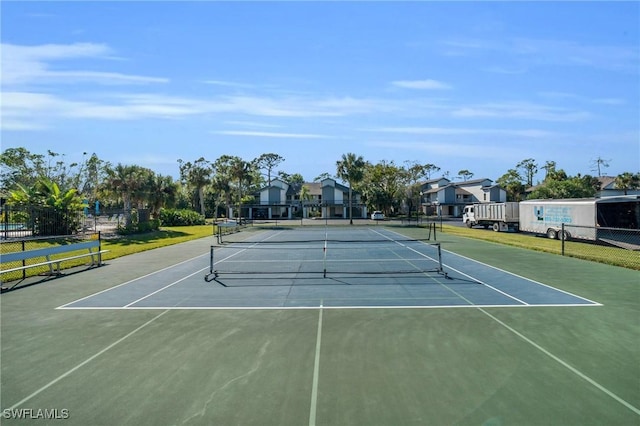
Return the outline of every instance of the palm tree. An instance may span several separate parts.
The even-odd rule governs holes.
[[[230,193],[230,186],[228,178],[222,174],[216,174],[212,181],[212,189],[216,195],[216,200],[214,208],[214,217],[217,221],[218,217],[218,211],[221,204],[223,203],[224,199],[228,197]]]
[[[210,177],[212,172],[212,167],[210,162],[201,157],[193,163],[189,162],[183,162],[183,160],[178,160],[180,171],[182,181],[188,184],[192,188],[193,188],[197,198],[196,204],[200,209],[200,213],[205,216],[204,189],[211,181]]]
[[[311,200],[311,196],[309,187],[305,184],[304,183],[301,187],[300,192],[300,199],[303,209],[303,213],[307,201]]]
[[[337,176],[344,181],[348,182],[349,188],[349,210],[350,224],[353,224],[352,207],[352,187],[362,181],[364,174],[364,170],[365,162],[362,156],[357,156],[353,153],[342,154],[342,159],[336,162],[337,172]]]
[[[149,199],[151,210],[151,216],[156,217],[162,207],[168,206],[172,206],[175,202],[178,189],[171,176],[154,175],[149,185]]]
[[[624,190],[624,195],[627,195],[627,190],[635,190],[640,188],[640,173],[633,174],[629,172],[624,172],[616,177],[614,182],[615,188]]]
[[[125,212],[125,218],[127,227],[131,222],[131,210],[133,201],[139,203],[144,195],[144,191],[140,191],[147,186],[146,185],[149,175],[150,170],[136,165],[123,165],[119,163],[114,169],[107,169],[107,177],[104,183],[106,188],[118,197],[122,199]]]
[[[231,176],[236,180],[237,184],[238,194],[238,219],[241,220],[241,208],[242,196],[243,182],[252,180],[252,163],[245,161],[238,157],[237,157],[232,160],[230,171]]]

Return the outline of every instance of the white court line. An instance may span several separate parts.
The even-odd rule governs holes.
[[[552,286],[514,273],[479,261],[459,254],[447,251],[447,253],[457,256],[464,259],[499,271],[504,273],[533,283],[542,286],[546,287],[565,294],[579,299],[584,300],[595,305],[604,306],[597,302],[585,298],[572,293]]]
[[[71,374],[109,350],[159,318],[168,312],[167,310],[157,315],[153,318],[132,331],[87,359],[66,372],[42,387],[13,405],[7,409],[9,410],[13,410],[31,399]]]
[[[515,305],[480,305],[466,304],[464,305],[364,305],[360,306],[356,305],[330,306],[323,305],[322,309],[328,310],[331,309],[336,310],[347,309],[351,310],[360,309],[426,309],[479,308],[532,308],[545,307],[549,308],[562,307],[593,307],[599,305],[589,304],[550,304],[528,305],[517,304]],[[59,309],[74,310],[186,310],[250,310],[309,310],[318,309],[318,306],[231,306],[159,306],[137,307],[68,307]]]
[[[195,275],[201,273],[209,268],[209,266],[201,269],[183,277],[163,287],[125,305],[123,308],[128,308],[133,305],[158,293]],[[234,253],[214,263],[215,264],[226,260],[243,252],[247,250],[247,247]]]
[[[125,305],[124,304],[124,308],[127,308],[160,292],[191,277],[204,271],[208,269],[208,267],[205,267],[188,275],[165,286],[144,296]]]
[[[458,270],[442,262],[443,267],[446,266],[447,268],[460,274],[499,293],[524,305],[528,305],[528,303],[513,296],[492,286]],[[406,248],[431,260],[435,261],[437,260],[416,250],[404,244],[399,243],[402,247]],[[470,303],[472,303],[468,300],[441,282],[436,280],[438,282],[445,287],[464,300]],[[377,231],[373,230],[372,231],[392,241],[396,241],[391,238]],[[401,234],[397,233],[395,234],[405,237]],[[422,243],[426,245],[426,243],[420,242]]]
[[[497,267],[447,250],[442,250],[449,254],[466,260],[501,272],[538,285],[546,287],[559,292],[588,302],[596,306],[603,306],[601,303],[593,301],[561,289],[540,282]],[[496,291],[513,298],[513,297],[489,285],[478,280],[474,277],[464,273],[450,266],[443,263],[443,265],[448,267],[448,268],[461,274]],[[408,238],[408,236],[389,230],[388,231],[403,237]],[[541,306],[540,304],[535,306]]]
[[[316,345],[314,362],[314,366],[312,386],[311,401],[309,421],[309,426],[315,426],[316,422],[318,388],[319,378],[319,366],[320,358],[321,338],[322,333],[323,311],[323,302],[321,301],[319,309],[319,313]]]
[[[209,255],[209,252],[186,260],[139,277],[92,294],[58,307],[55,309],[88,309],[86,308],[78,308],[68,306],[74,304],[120,287],[165,271],[196,259]],[[132,305],[180,282],[194,275],[203,272],[210,267],[205,267],[174,282],[137,300],[130,303],[122,307],[112,308],[115,309],[128,308]],[[245,248],[226,257],[214,263],[215,264],[230,258],[248,249]],[[270,238],[278,234],[273,234]]]
[[[640,409],[634,406],[600,384],[569,364],[536,343],[505,323],[483,309],[478,309],[483,313],[514,334],[544,354],[560,364],[582,379],[586,381],[608,396],[612,398],[636,414],[640,415]]]
[[[84,297],[68,303],[55,309],[67,309],[69,304],[71,305],[101,294],[115,289],[120,287],[134,282],[154,275],[165,271],[178,266],[192,261],[201,257],[206,256],[206,253],[183,261],[175,264],[150,273],[133,279],[112,287],[103,290]]]

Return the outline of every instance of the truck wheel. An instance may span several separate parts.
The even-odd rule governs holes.
[[[494,222],[492,229],[493,227],[493,231],[498,232],[500,232],[500,224],[496,222],[495,224]]]
[[[554,229],[550,229],[552,228],[548,229],[546,234],[549,239],[556,239],[558,235],[557,231]]]
[[[473,223],[471,221],[467,221],[466,224],[466,225],[468,228],[472,228],[473,227]]]
[[[564,241],[568,241],[571,237],[570,233],[566,231],[565,230],[563,234],[561,230],[559,233],[558,231],[558,238],[564,240]]]

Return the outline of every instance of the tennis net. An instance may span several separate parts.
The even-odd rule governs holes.
[[[228,244],[222,248],[211,246],[209,271],[204,280],[210,281],[225,276],[263,276],[267,278],[284,278],[310,276],[326,278],[344,275],[351,275],[363,277],[385,275],[399,277],[420,274],[438,274],[446,276],[442,262],[442,252],[440,244],[423,240],[406,238],[394,239],[379,233],[355,235],[337,232],[331,233],[316,233],[299,234],[297,239],[290,239],[291,235],[274,234],[267,239]]]

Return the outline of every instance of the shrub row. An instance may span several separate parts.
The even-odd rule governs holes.
[[[205,225],[205,217],[202,215],[194,211],[185,209],[161,209],[160,214],[160,221],[163,226],[182,226]]]

